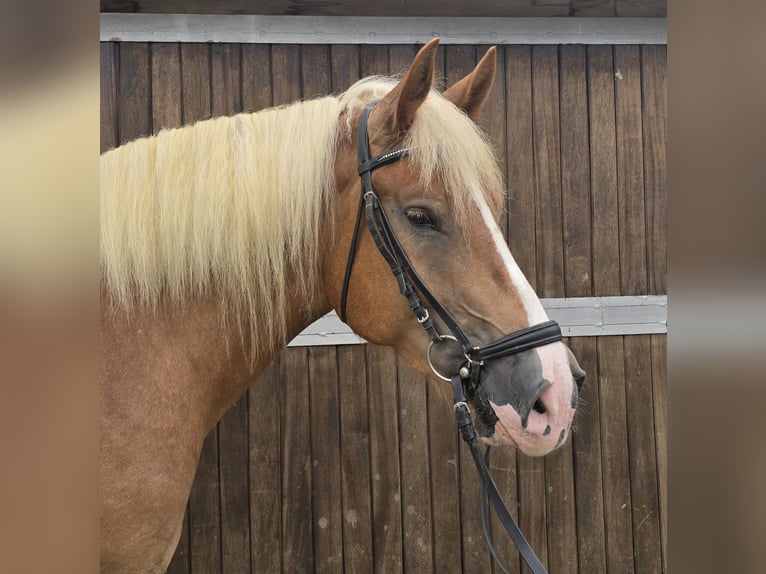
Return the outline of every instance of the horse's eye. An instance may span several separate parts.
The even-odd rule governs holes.
[[[408,208],[405,212],[406,217],[412,225],[419,226],[425,226],[433,228],[436,227],[433,220],[428,212],[421,208]]]

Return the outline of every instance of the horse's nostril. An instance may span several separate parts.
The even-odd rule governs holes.
[[[546,410],[545,406],[543,404],[540,400],[539,397],[535,402],[533,406],[533,410],[538,413],[541,414],[545,414]]]

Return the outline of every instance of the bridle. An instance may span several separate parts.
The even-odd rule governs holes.
[[[556,321],[547,321],[511,333],[487,345],[475,346],[447,310],[428,288],[414,269],[396,236],[372,184],[372,170],[397,161],[407,154],[407,148],[391,149],[371,158],[368,130],[368,118],[377,101],[365,106],[360,116],[357,133],[358,172],[361,179],[361,195],[342,288],[340,318],[345,322],[347,318],[346,310],[349,285],[356,253],[361,220],[364,211],[368,228],[378,249],[392,270],[401,294],[406,298],[415,317],[431,338],[427,354],[429,366],[437,377],[451,383],[457,424],[463,439],[468,445],[482,482],[481,511],[485,538],[491,554],[502,571],[506,572],[493,548],[488,526],[487,494],[504,526],[516,545],[521,555],[534,574],[546,574],[546,570],[525,539],[506,507],[489,472],[488,465],[489,447],[483,457],[477,444],[477,437],[471,418],[468,403],[473,401],[480,386],[482,368],[487,362],[562,340],[562,334]],[[449,377],[442,374],[435,368],[431,359],[432,347],[450,340],[460,345],[466,361],[455,374]],[[421,299],[421,295],[450,331],[450,335],[441,334]]]

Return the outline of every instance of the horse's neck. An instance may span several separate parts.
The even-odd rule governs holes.
[[[181,397],[187,414],[208,430],[247,389],[282,349],[284,344],[266,341],[259,345],[255,359],[251,357],[250,342],[240,329],[236,321],[223,321],[219,302],[213,297],[204,300],[187,304],[182,309],[134,310],[128,318],[122,313],[105,312],[102,316],[102,343],[105,361],[105,383],[113,387],[104,391],[123,405],[143,401],[174,401],[173,397]],[[285,314],[287,339],[291,339],[312,322],[328,311],[323,302],[307,314],[303,305],[288,303]],[[107,309],[110,304],[106,300],[102,303]]]

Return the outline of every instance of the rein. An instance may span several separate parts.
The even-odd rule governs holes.
[[[436,376],[452,385],[454,408],[458,428],[471,453],[481,480],[481,513],[485,539],[491,554],[500,569],[507,574],[492,544],[488,520],[487,495],[503,525],[518,549],[521,556],[534,574],[548,574],[524,537],[507,508],[492,478],[488,467],[489,447],[483,457],[480,451],[468,404],[474,400],[481,381],[481,370],[487,361],[505,357],[561,340],[562,336],[559,326],[555,321],[547,321],[511,333],[487,345],[475,347],[459,325],[428,288],[416,272],[396,236],[372,184],[372,170],[397,161],[407,154],[407,148],[390,149],[371,159],[368,131],[369,115],[377,102],[372,102],[365,107],[360,116],[357,137],[358,172],[361,179],[361,195],[342,288],[340,317],[345,323],[348,291],[356,253],[361,219],[364,212],[368,227],[378,249],[392,270],[401,294],[406,298],[415,317],[431,338],[427,353],[428,364]],[[431,358],[432,347],[450,340],[460,345],[466,360],[455,375],[445,376],[434,367]],[[450,331],[450,335],[441,334],[421,299],[421,295]]]

